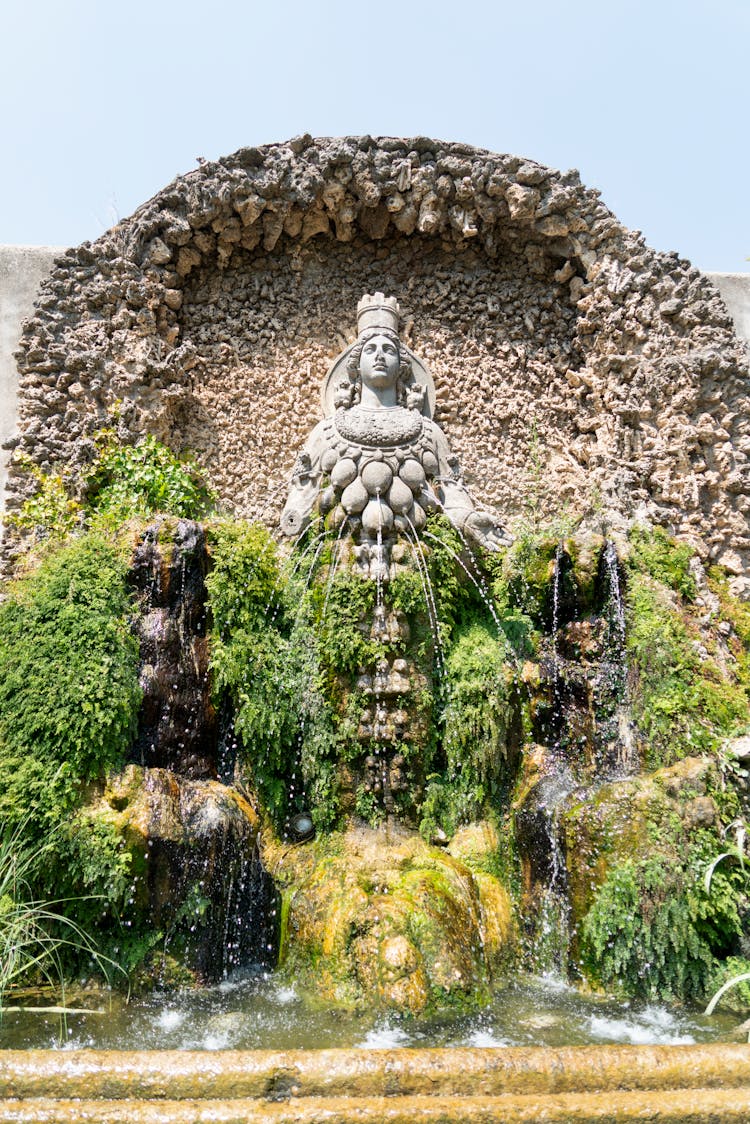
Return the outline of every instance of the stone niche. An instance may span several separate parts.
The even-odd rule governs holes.
[[[150,433],[197,455],[226,510],[276,522],[297,451],[321,413],[319,387],[331,361],[355,333],[355,308],[363,293],[379,290],[398,298],[404,315],[404,340],[432,369],[437,389],[437,414],[476,498],[510,521],[531,503],[541,521],[565,510],[606,528],[636,516],[662,524],[729,569],[744,587],[750,564],[750,421],[747,358],[720,296],[704,276],[675,254],[657,253],[620,223],[574,171],[562,173],[520,158],[427,139],[359,138],[317,139],[306,136],[281,144],[245,149],[180,177],[94,243],[67,251],[56,263],[20,342],[19,433],[9,473],[7,507],[17,507],[34,484],[17,457],[21,452],[42,467],[81,467],[93,454],[92,434],[116,416],[124,438]]]

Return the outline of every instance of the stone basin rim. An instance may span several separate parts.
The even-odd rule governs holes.
[[[750,1088],[750,1044],[715,1043],[691,1045],[615,1045],[555,1047],[448,1047],[384,1049],[340,1048],[313,1050],[128,1051],[108,1050],[0,1050],[0,1081],[6,1098],[81,1098],[89,1100],[176,1099],[283,1099],[291,1097],[454,1096],[463,1097],[652,1091]]]

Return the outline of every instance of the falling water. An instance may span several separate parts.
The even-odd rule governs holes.
[[[565,978],[567,973],[567,961],[570,938],[570,913],[566,857],[562,842],[562,826],[560,818],[567,799],[575,787],[572,775],[567,767],[561,766],[553,773],[544,778],[539,787],[537,807],[533,819],[533,863],[538,873],[538,891],[531,957],[535,970],[541,974]]]
[[[479,593],[480,597],[491,616],[496,626],[498,635],[504,635],[501,623],[494,604],[484,584],[480,583],[479,578],[470,570],[465,561],[442,540],[430,532],[425,530],[425,536],[441,546],[462,569]],[[459,532],[462,541],[467,545],[464,536]]]
[[[560,596],[561,574],[561,562],[563,554],[562,542],[558,542],[555,553],[552,589],[552,662],[551,667],[553,696],[555,712],[558,713],[560,704],[559,691],[558,632],[560,625]]]
[[[636,773],[640,765],[638,750],[628,709],[628,668],[627,663],[625,603],[623,595],[618,556],[615,545],[611,540],[606,543],[603,554],[604,576],[606,587],[606,617],[608,628],[608,637],[605,656],[601,667],[602,695],[615,702],[614,713],[605,732],[615,749],[614,757],[610,754],[610,765],[616,775],[627,776]]]
[[[272,880],[264,868],[256,845],[250,856],[243,855],[227,895],[225,924],[223,938],[222,976],[226,978],[230,973],[248,965],[261,968],[269,968],[275,965],[279,934],[280,898]]]
[[[608,589],[608,616],[610,623],[610,628],[614,633],[613,640],[622,649],[624,657],[625,632],[626,628],[625,607],[621,587],[619,569],[619,562],[615,545],[612,541],[607,541],[604,552],[604,561],[606,569]]]
[[[382,610],[383,603],[383,528],[382,501],[379,489],[377,492],[378,512],[377,547],[376,572],[376,610]]]
[[[346,516],[342,522],[336,539],[333,548],[333,552],[332,561],[328,576],[325,595],[322,612],[322,619],[325,620],[330,595],[341,556],[341,540],[345,529],[349,522],[349,516]]]
[[[421,577],[425,600],[435,641],[435,652],[438,669],[442,674],[444,670],[444,655],[442,645],[442,640],[435,598],[429,571],[419,535],[414,525],[407,515],[404,515],[411,533],[410,539],[413,553]]]

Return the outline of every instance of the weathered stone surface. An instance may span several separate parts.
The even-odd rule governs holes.
[[[103,791],[80,811],[82,823],[116,830],[131,858],[132,889],[131,918],[145,914],[155,934],[172,932],[175,945],[180,926],[187,932],[182,932],[184,965],[202,980],[210,980],[268,948],[267,918],[260,910],[246,917],[247,925],[242,927],[241,908],[263,884],[263,873],[254,857],[259,824],[256,812],[237,790],[213,780],[189,780],[167,769],[128,765],[122,773],[108,777]]]
[[[435,141],[349,138],[248,148],[183,176],[96,242],[66,252],[52,272],[21,342],[18,446],[38,464],[76,464],[87,455],[86,436],[106,421],[113,402],[122,401],[122,431],[135,435],[150,432],[197,451],[226,506],[276,522],[279,513],[265,506],[268,494],[290,474],[296,449],[317,418],[313,390],[349,332],[350,310],[362,292],[385,288],[398,296],[405,315],[405,341],[429,362],[439,389],[436,420],[445,431],[477,499],[512,515],[541,462],[538,502],[617,519],[637,511],[695,543],[711,560],[728,559],[741,584],[750,560],[747,361],[724,305],[706,278],[674,254],[657,254],[621,225],[574,173],[561,173],[512,157]],[[27,474],[11,465],[7,506],[16,507],[32,484]]]
[[[317,1001],[367,1008],[374,1006],[416,1013],[447,1004],[469,1006],[482,1001],[494,976],[513,951],[515,935],[509,894],[497,879],[480,868],[497,847],[497,838],[492,828],[475,828],[464,860],[426,844],[418,835],[400,828],[373,829],[361,826],[312,844],[289,848],[266,837],[262,846],[263,862],[284,896],[280,966],[302,986],[314,991]]]
[[[298,1124],[306,1121],[333,1124],[433,1121],[437,1124],[500,1121],[529,1124],[533,1121],[571,1122],[660,1120],[672,1124],[745,1124],[750,1104],[748,1047],[723,1043],[686,1046],[606,1046],[563,1048],[350,1049],[297,1051],[216,1051],[208,1062],[204,1051],[4,1051],[0,1069],[6,1096],[0,1108],[0,1120],[36,1124],[40,1121],[177,1121],[186,1123],[201,1120]]]

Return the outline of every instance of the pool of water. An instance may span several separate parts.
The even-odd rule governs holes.
[[[533,978],[507,986],[478,1014],[421,1019],[310,1008],[301,994],[269,975],[231,979],[213,988],[152,995],[129,1001],[121,995],[102,992],[77,996],[75,1003],[91,1008],[95,1013],[59,1015],[7,1010],[0,1022],[0,1048],[123,1049],[300,1049],[334,1047],[383,1048],[445,1046],[449,1047],[560,1046],[610,1043],[671,1045],[725,1040],[733,1035],[740,1019],[723,1013],[707,1019],[697,1011],[671,1008],[661,1004],[639,1004],[587,997],[558,980]]]

